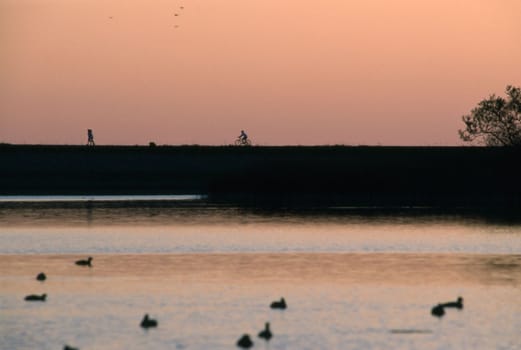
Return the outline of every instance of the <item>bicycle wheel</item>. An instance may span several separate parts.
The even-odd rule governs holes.
[[[242,144],[242,140],[240,139],[236,139],[234,143],[235,146],[241,146]]]

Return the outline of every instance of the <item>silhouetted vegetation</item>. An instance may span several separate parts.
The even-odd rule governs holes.
[[[490,146],[521,146],[521,90],[519,87],[507,86],[506,91],[507,99],[493,95],[479,102],[477,107],[472,110],[470,114],[462,117],[462,119],[465,124],[465,129],[459,130],[459,134],[462,140],[469,142],[474,141],[480,141]]]

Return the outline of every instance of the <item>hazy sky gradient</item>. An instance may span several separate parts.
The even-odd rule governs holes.
[[[86,144],[86,128],[92,128],[98,144],[147,144],[150,140],[160,144],[228,144],[245,128],[256,144],[322,144],[459,145],[457,130],[462,127],[461,116],[491,93],[503,94],[506,84],[521,85],[521,0],[326,0],[322,1],[290,0],[0,0],[0,143]]]

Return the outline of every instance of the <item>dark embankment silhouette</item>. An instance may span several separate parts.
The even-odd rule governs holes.
[[[113,194],[206,194],[214,201],[265,202],[312,203],[316,205],[393,206],[433,206],[444,207],[461,206],[517,208],[521,206],[521,151],[511,148],[460,147],[283,147],[131,146],[75,146],[1,145],[0,150],[0,195]]]

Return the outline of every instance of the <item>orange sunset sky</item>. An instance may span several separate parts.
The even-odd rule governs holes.
[[[521,85],[521,0],[321,0],[0,0],[0,143],[86,144],[86,128],[92,128],[98,144],[204,144],[230,144],[243,128],[258,145],[306,144],[461,145],[457,132],[462,126],[461,115],[470,111],[478,101],[493,93],[503,95],[506,85]]]

